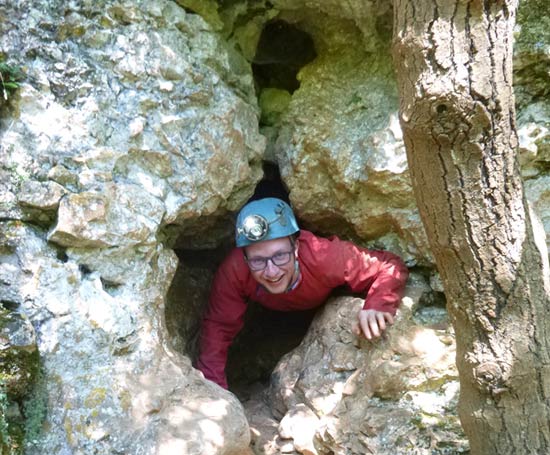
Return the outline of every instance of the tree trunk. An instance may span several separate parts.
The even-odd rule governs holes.
[[[457,357],[461,386],[459,414],[474,455],[550,454],[550,282],[547,253],[542,229],[528,208],[524,195],[516,153],[518,145],[512,84],[512,46],[517,0],[394,0],[394,57],[400,94],[400,118],[416,200],[444,286],[457,340]]]

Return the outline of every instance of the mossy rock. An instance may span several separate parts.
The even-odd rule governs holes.
[[[0,313],[0,380],[4,385],[8,398],[14,400],[23,398],[29,393],[35,381],[39,366],[39,356],[34,329],[28,319],[23,315],[19,313],[2,309]]]
[[[23,453],[23,448],[27,424],[22,412],[23,401],[35,392],[35,385],[39,371],[39,353],[37,348],[35,331],[29,320],[24,315],[14,311],[10,311],[0,306],[0,455],[17,455]]]
[[[261,120],[264,125],[276,125],[280,122],[281,118],[288,108],[292,97],[288,91],[282,89],[272,88],[267,88],[262,90],[259,100],[261,111]]]

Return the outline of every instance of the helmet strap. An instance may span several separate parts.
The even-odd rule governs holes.
[[[295,256],[294,258],[294,274],[296,277],[288,287],[285,292],[289,292],[296,288],[300,282],[301,280],[301,273],[298,260]]]

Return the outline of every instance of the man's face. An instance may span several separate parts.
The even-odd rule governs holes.
[[[296,240],[293,247],[289,237],[263,241],[245,247],[245,251],[248,261],[252,261],[255,259],[266,259],[274,256],[279,257],[287,253],[291,253],[288,263],[278,266],[273,263],[273,260],[268,260],[265,269],[256,271],[251,269],[251,273],[255,280],[267,289],[270,293],[275,294],[284,293],[294,281],[296,272],[295,267],[295,262],[298,252],[298,240]]]

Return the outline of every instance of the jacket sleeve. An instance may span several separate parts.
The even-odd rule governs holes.
[[[196,364],[197,368],[202,371],[206,378],[215,382],[224,388],[228,388],[225,372],[228,350],[234,338],[243,326],[243,320],[246,309],[246,298],[240,290],[239,280],[229,257],[220,267],[215,275],[207,309],[202,321],[199,349],[199,357]]]
[[[366,293],[363,309],[372,309],[395,314],[403,295],[408,275],[408,269],[401,259],[396,255],[389,252],[369,250],[359,247],[350,242],[344,241],[339,241],[340,256],[345,283],[355,292]]]

